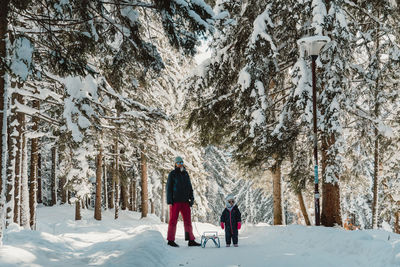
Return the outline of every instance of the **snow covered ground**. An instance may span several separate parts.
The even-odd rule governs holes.
[[[15,225],[6,230],[2,247],[0,247],[0,266],[83,266],[92,265],[115,266],[191,266],[195,267],[228,266],[254,267],[261,266],[363,266],[376,266],[383,267],[400,266],[400,236],[383,230],[353,231],[346,231],[340,228],[308,227],[298,225],[282,226],[259,225],[253,226],[245,225],[240,232],[238,248],[232,247],[227,248],[223,239],[223,231],[216,226],[210,224],[194,223],[194,233],[199,242],[202,231],[220,231],[222,247],[216,249],[210,241],[206,248],[196,247],[188,247],[184,240],[182,222],[178,223],[177,237],[178,249],[166,246],[166,237],[167,225],[161,222],[154,216],[140,220],[140,214],[126,211],[120,213],[120,219],[114,221],[112,211],[103,212],[103,220],[99,222],[93,219],[93,210],[82,210],[83,221],[74,221],[74,208],[70,206],[59,206],[57,207],[39,207],[37,231],[24,230]]]

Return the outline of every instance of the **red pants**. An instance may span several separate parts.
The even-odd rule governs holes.
[[[179,212],[181,212],[184,224],[184,228],[185,232],[189,234],[189,240],[194,240],[195,238],[193,234],[191,222],[191,211],[189,203],[185,202],[180,202],[176,203],[172,204],[174,205],[170,205],[170,216],[168,228],[167,240],[170,241],[174,241],[175,239],[177,220],[178,220]]]

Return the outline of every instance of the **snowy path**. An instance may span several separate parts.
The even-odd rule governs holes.
[[[183,241],[177,243],[185,245],[179,248],[169,248],[170,253],[176,256],[176,260],[171,260],[169,266],[182,266],[201,267],[222,266],[231,267],[235,266],[248,267],[283,266],[287,267],[304,266],[310,267],[315,266],[334,267],[341,266],[378,266],[383,267],[400,266],[400,236],[383,231],[361,231],[353,232],[321,227],[308,227],[292,225],[284,227],[260,226],[247,228],[240,232],[239,248],[232,247],[226,248],[224,240],[220,248],[213,248],[210,243],[209,248],[188,248]],[[394,243],[387,242],[388,235]],[[393,241],[394,237],[398,241]]]
[[[173,248],[166,245],[167,224],[162,223],[154,216],[140,220],[140,213],[121,212],[119,220],[114,220],[112,211],[103,212],[103,221],[93,220],[93,211],[83,210],[83,220],[79,222],[73,220],[74,209],[70,205],[61,207],[39,208],[39,215],[38,231],[24,230],[14,225],[7,230],[3,239],[4,245],[0,249],[0,267],[32,266],[100,266],[159,267],[163,266],[172,267],[188,266],[193,267],[232,267],[236,266],[247,267],[269,266],[276,267],[282,266],[287,267],[347,266],[354,267],[391,267],[400,266],[400,236],[383,230],[371,231],[345,231],[341,229],[318,227],[309,227],[293,225],[280,227],[264,225],[250,226],[244,225],[239,237],[239,247],[226,247],[222,230],[214,225],[194,222],[194,233],[198,241],[203,231],[219,231],[221,242],[221,248],[215,248],[211,242],[204,249],[200,247],[187,247],[187,243],[183,238],[183,224],[179,221],[176,240],[180,247]]]

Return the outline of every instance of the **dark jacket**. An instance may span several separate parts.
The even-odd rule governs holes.
[[[193,191],[189,175],[186,170],[181,171],[177,166],[173,171],[170,172],[168,178],[166,187],[167,195],[167,204],[172,204],[176,202],[189,202],[190,205],[192,205],[194,201]]]
[[[237,227],[237,223],[240,222],[241,222],[241,214],[236,204],[230,212],[229,209],[225,208],[221,216],[221,222],[225,223],[225,231],[227,231],[233,233],[238,231]]]

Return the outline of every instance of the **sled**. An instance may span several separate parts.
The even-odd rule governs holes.
[[[208,240],[212,240],[214,244],[217,248],[220,248],[220,240],[218,236],[218,232],[211,231],[209,232],[204,232],[201,238],[201,244],[202,248],[205,248],[206,244]]]

